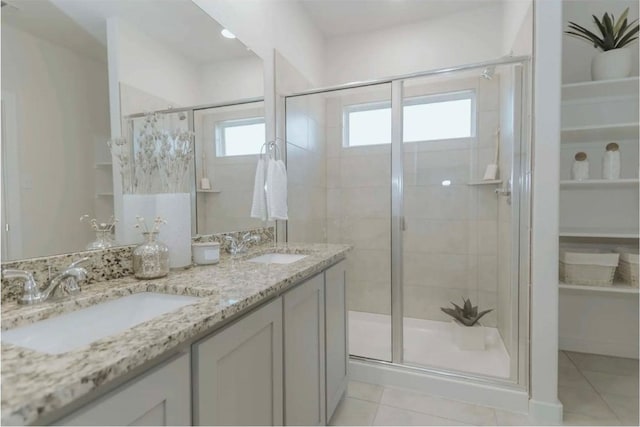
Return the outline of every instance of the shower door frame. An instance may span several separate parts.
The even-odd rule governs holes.
[[[531,165],[531,95],[530,56],[510,56],[494,60],[437,69],[397,76],[320,88],[287,94],[284,99],[286,121],[286,102],[288,98],[373,86],[387,83],[391,85],[391,112],[392,116],[391,143],[391,338],[392,362],[362,356],[350,355],[350,359],[380,366],[399,367],[406,371],[434,375],[442,378],[459,379],[479,384],[496,385],[515,390],[527,390],[529,383],[529,365],[530,353],[529,328],[530,231]],[[519,93],[515,93],[514,112],[514,127],[513,160],[510,182],[512,202],[511,250],[516,253],[511,262],[512,289],[516,294],[512,299],[512,308],[517,307],[516,322],[512,329],[512,347],[517,349],[517,361],[510,366],[511,374],[508,379],[471,373],[453,371],[433,366],[417,366],[404,364],[403,357],[403,251],[404,213],[403,124],[403,81],[423,77],[442,75],[500,65],[510,65],[521,67]]]

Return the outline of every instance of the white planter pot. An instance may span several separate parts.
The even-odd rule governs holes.
[[[456,320],[452,320],[452,335],[454,344],[461,350],[485,350],[485,328],[478,323],[471,327],[466,326]]]
[[[628,48],[620,48],[598,53],[598,54],[592,58],[591,69],[592,81],[605,80],[625,78],[630,76],[632,68],[632,51]]]

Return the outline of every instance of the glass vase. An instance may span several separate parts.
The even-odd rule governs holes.
[[[95,231],[96,235],[96,240],[88,244],[86,247],[87,250],[95,250],[111,248],[115,245],[115,242],[112,235],[111,230],[99,230],[101,229]]]
[[[150,279],[164,277],[169,273],[169,249],[167,245],[157,240],[158,232],[143,232],[144,242],[135,248],[133,254],[133,269],[135,277],[141,279]]]

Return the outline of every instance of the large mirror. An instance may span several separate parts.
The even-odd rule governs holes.
[[[7,0],[2,7],[2,261],[43,256],[85,250],[97,237],[90,220],[105,223],[114,216],[121,220],[123,194],[136,192],[124,186],[118,159],[113,157],[107,141],[128,140],[133,158],[145,135],[144,125],[153,117],[158,131],[173,135],[181,130],[187,132],[193,149],[185,186],[192,196],[192,233],[204,234],[260,227],[265,223],[250,216],[254,172],[260,146],[265,142],[263,96],[263,61],[237,39],[222,36],[223,27],[189,0],[156,1],[152,0]],[[119,241],[117,230],[125,226],[120,220],[109,233],[116,245],[131,242]],[[165,181],[155,180],[151,191],[168,192]]]

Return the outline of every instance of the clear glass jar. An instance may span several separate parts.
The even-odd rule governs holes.
[[[164,277],[169,273],[169,249],[167,245],[157,240],[158,232],[143,232],[144,242],[133,250],[133,269],[135,277],[141,279],[150,279]]]
[[[96,236],[96,240],[88,244],[86,247],[87,250],[94,250],[112,248],[115,244],[111,230],[105,230],[99,229],[95,230]]]

